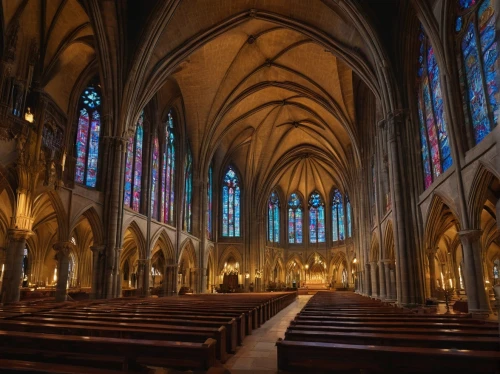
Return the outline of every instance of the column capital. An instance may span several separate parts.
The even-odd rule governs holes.
[[[74,244],[72,242],[68,241],[63,241],[65,242],[58,242],[53,245],[53,248],[57,253],[56,257],[57,256],[62,256],[60,255],[67,256],[68,256],[70,251],[74,248]]]
[[[462,230],[458,232],[459,235],[461,239],[463,238],[470,241],[474,241],[479,239],[483,232],[483,230],[479,229],[471,229],[467,230]]]
[[[426,250],[426,254],[429,255],[435,255],[437,252],[439,248],[427,248]]]
[[[13,241],[23,241],[34,234],[33,232],[29,230],[17,229],[9,229],[8,232],[9,239]]]
[[[391,265],[393,262],[394,261],[390,259],[387,259],[383,260],[383,263],[386,265]]]
[[[92,245],[94,246],[90,246],[90,250],[95,254],[102,254],[104,251],[106,247],[105,245]]]

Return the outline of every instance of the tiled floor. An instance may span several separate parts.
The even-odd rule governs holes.
[[[311,296],[301,295],[293,303],[273,317],[250,335],[245,338],[242,346],[238,348],[236,352],[226,363],[224,367],[231,371],[232,374],[245,373],[261,373],[266,374],[277,373],[277,354],[275,344],[278,338],[283,338],[285,332],[291,321],[295,316],[305,305]]]

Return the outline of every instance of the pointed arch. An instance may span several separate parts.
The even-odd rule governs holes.
[[[241,237],[241,229],[240,227],[241,219],[240,215],[241,211],[241,179],[239,174],[234,166],[230,163],[227,167],[222,179],[221,190],[222,199],[221,197],[222,225],[222,237]]]
[[[454,210],[446,203],[441,195],[434,193],[428,210],[427,219],[425,223],[424,236],[424,242],[427,249],[434,249],[436,246],[442,234],[449,228],[455,225],[457,226],[457,231],[459,231],[460,223]]]
[[[376,234],[373,234],[371,242],[370,249],[369,262],[378,262],[379,258],[379,254],[380,250],[379,246],[379,242],[378,238]]]
[[[227,246],[221,254],[219,258],[219,267],[218,271],[219,273],[223,270],[225,262],[232,257],[242,266],[243,262],[242,256],[240,252],[236,247],[232,246]]]
[[[385,247],[384,256],[385,260],[386,259],[395,260],[394,233],[392,222],[393,221],[389,220],[386,226],[383,243]]]
[[[163,253],[164,257],[167,264],[171,264],[175,263],[175,252],[174,247],[168,235],[166,230],[164,228],[160,228],[154,235],[151,240],[151,258],[154,250],[158,246]]]
[[[83,208],[75,217],[72,222],[69,229],[70,234],[80,222],[83,218],[87,219],[90,225],[92,231],[93,237],[93,241],[94,245],[99,245],[104,244],[104,234],[103,225],[100,217],[96,210],[95,205],[91,205]]]
[[[472,182],[468,200],[469,222],[471,228],[480,228],[481,222],[481,213],[483,210],[484,204],[487,198],[488,191],[489,187],[494,180],[500,181],[499,175],[495,172],[494,168],[490,166],[485,162],[479,161],[479,164],[474,175]]]
[[[187,260],[190,268],[196,266],[197,262],[197,258],[195,249],[192,240],[188,237],[183,243],[181,247],[181,251],[180,251],[178,264],[180,266],[183,260]]]
[[[145,238],[138,224],[134,219],[128,225],[124,231],[123,249],[124,251],[122,257],[122,261],[128,257],[126,253],[133,249],[133,245],[131,242],[132,239],[135,242],[136,248],[140,259],[146,259],[146,243]],[[130,231],[130,236],[126,235],[127,231]]]

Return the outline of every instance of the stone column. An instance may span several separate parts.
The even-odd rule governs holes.
[[[207,268],[201,268],[200,276],[201,278],[201,288],[200,293],[207,293],[207,285],[208,281],[207,272]]]
[[[427,252],[428,260],[429,264],[430,284],[430,292],[432,298],[436,297],[436,276],[435,261],[436,249],[429,249]]]
[[[482,230],[464,230],[459,232],[459,234],[462,244],[464,260],[464,268],[463,274],[466,286],[468,304],[469,312],[474,313],[490,313],[490,308],[484,284],[483,270],[482,266],[481,255],[482,250],[480,240],[482,234]]]
[[[363,275],[364,279],[364,285],[363,294],[369,296],[371,295],[371,279],[370,272],[371,274],[370,264],[366,263],[368,264],[365,264],[365,270]]]
[[[389,301],[395,301],[395,298],[393,298],[394,291],[392,289],[390,279],[390,270],[391,260],[384,260],[383,263],[385,279],[386,293],[386,300]]]
[[[26,241],[29,236],[33,234],[32,231],[12,229],[8,231],[9,241],[6,250],[5,266],[2,287],[2,303],[7,303],[18,302],[20,299],[20,290],[22,271],[24,252],[26,245]]]
[[[58,266],[57,271],[57,282],[55,298],[57,302],[66,301],[67,299],[67,286],[69,271],[69,259],[70,251],[73,245],[70,241],[66,242],[61,242],[54,244],[53,248],[56,252],[56,258]]]
[[[379,274],[379,283],[380,287],[379,292],[379,296],[381,300],[385,300],[387,297],[388,292],[386,291],[385,276],[385,272],[384,263],[381,259],[378,264]]]
[[[379,290],[377,286],[377,264],[375,261],[370,263],[371,277],[371,296],[377,298],[380,296],[378,294]]]
[[[102,283],[102,264],[104,251],[105,247],[103,244],[99,246],[91,246],[90,249],[92,252],[92,279],[90,299],[97,299],[101,297],[103,284]]]
[[[396,278],[395,271],[392,267],[390,270],[390,278],[391,290],[392,294],[391,295],[391,299],[396,300],[397,300],[397,295],[396,291],[397,289],[396,282]]]
[[[191,268],[190,271],[190,282],[194,293],[200,293],[199,286],[199,278],[198,280],[199,274],[199,268]]]
[[[122,295],[122,279],[120,266],[121,258],[121,254],[123,250],[123,248],[116,248],[115,251],[114,280],[115,289],[114,292],[114,297],[121,297]]]

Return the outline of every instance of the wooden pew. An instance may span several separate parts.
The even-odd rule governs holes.
[[[477,373],[498,373],[500,369],[500,353],[492,351],[477,351],[408,347],[357,345],[327,343],[290,341],[281,339],[277,341],[278,361],[278,369],[292,372],[323,373],[330,373],[334,371],[362,370],[366,373]]]
[[[111,357],[117,358],[121,363],[121,368],[126,371],[130,367],[134,367],[137,363],[176,368],[192,368],[207,369],[215,364],[215,350],[216,342],[211,338],[202,343],[173,342],[169,341],[122,339],[82,336],[30,333],[14,331],[0,331],[0,358],[10,359],[13,351],[19,351],[26,356],[31,352],[35,351],[37,358],[49,355],[56,357],[58,363],[63,360],[65,356],[70,358],[81,355],[91,356],[98,361],[100,357],[104,363]]]

